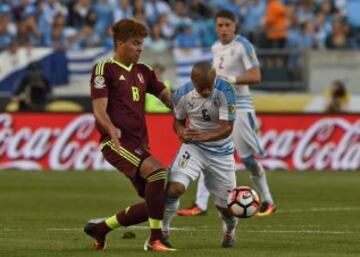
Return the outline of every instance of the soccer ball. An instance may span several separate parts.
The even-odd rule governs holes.
[[[259,197],[255,190],[254,190],[249,187],[245,186],[240,186],[230,191],[227,200],[228,208],[231,214],[239,218],[248,218],[254,215],[258,212],[260,204]]]

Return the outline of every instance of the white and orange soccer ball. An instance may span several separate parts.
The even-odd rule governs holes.
[[[253,216],[258,212],[260,205],[260,200],[258,195],[255,190],[247,186],[239,186],[229,192],[228,198],[227,200],[228,208],[231,214],[239,218],[248,218]]]

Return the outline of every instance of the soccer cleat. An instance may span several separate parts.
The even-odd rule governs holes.
[[[179,210],[175,213],[179,216],[195,216],[206,215],[207,213],[206,211],[201,209],[195,204],[191,207],[186,209],[183,209]]]
[[[231,248],[235,246],[235,233],[226,233],[225,231],[224,235],[222,245],[224,248]]]
[[[94,249],[97,250],[104,250],[105,248],[105,236],[103,235],[97,235],[96,232],[96,225],[98,224],[89,222],[85,225],[84,230],[84,232],[88,235],[94,239],[95,239],[94,245]]]
[[[177,249],[173,248],[169,241],[168,242],[168,238],[163,238],[159,240],[149,241],[151,240],[147,239],[144,244],[144,250],[147,251],[156,251],[160,252],[173,251],[177,251]]]
[[[267,216],[273,214],[276,210],[277,209],[276,205],[268,203],[269,202],[262,202],[261,207],[260,205],[260,209],[259,211],[256,215],[261,217],[263,216]]]

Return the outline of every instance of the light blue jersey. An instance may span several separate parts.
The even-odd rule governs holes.
[[[195,89],[191,81],[185,84],[174,92],[173,100],[175,105],[174,112],[176,119],[183,120],[189,117],[189,128],[193,128],[205,132],[218,128],[220,120],[233,121],[235,120],[236,108],[235,106],[236,102],[234,87],[228,82],[218,77],[215,82],[215,86],[211,95],[206,98],[202,97]],[[200,142],[194,143],[197,147],[210,153],[217,155],[226,155],[233,154],[234,150],[233,142],[230,135],[227,138],[211,142]]]

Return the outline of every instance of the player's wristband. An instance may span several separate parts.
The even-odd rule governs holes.
[[[230,83],[234,83],[235,85],[236,81],[236,76],[228,76],[227,79]]]

